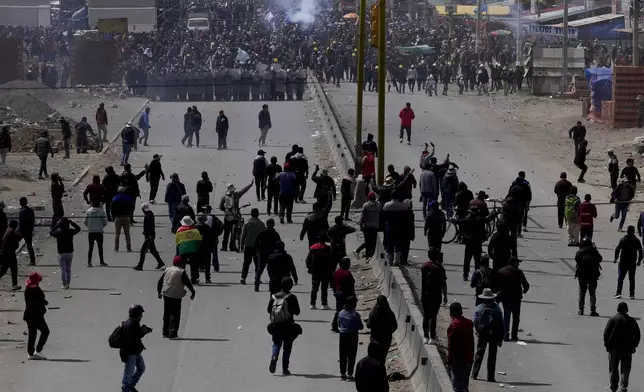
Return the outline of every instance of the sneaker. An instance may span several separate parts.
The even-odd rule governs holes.
[[[400,141],[401,145],[403,143],[403,139],[401,137]]]
[[[611,215],[609,221],[612,223],[614,221],[615,217],[614,215]]]
[[[341,374],[341,377],[340,378],[344,381],[348,380],[347,379],[347,375],[345,374]]]
[[[630,295],[629,298],[631,300],[635,300],[635,296],[634,295]]]
[[[246,280],[244,279],[240,279],[240,283],[243,285],[247,284],[246,283]]]
[[[590,314],[591,317],[599,317],[599,315],[596,311],[592,311]]]
[[[108,265],[108,264],[104,262],[100,262],[100,264],[98,265],[105,267],[109,266]],[[130,249],[129,251],[131,251]]]
[[[291,374],[291,372],[287,369],[283,369],[282,374],[284,376],[290,376]]]
[[[277,362],[277,358],[276,357],[272,357],[269,366],[269,371],[271,374],[275,373],[276,369]]]
[[[88,263],[87,266],[88,267],[90,268],[94,266],[93,265],[92,263]]]
[[[22,289],[22,286],[18,285],[16,285],[12,287],[11,290],[14,291],[18,291]]]
[[[207,279],[206,278],[205,283],[210,284],[212,283],[211,279]]]
[[[284,218],[280,218],[280,223],[282,224],[286,223],[285,222]]]
[[[46,356],[45,358],[41,353],[37,352],[36,352],[32,355],[28,356],[28,360],[46,360]]]
[[[408,140],[407,145],[411,145],[411,142],[409,141]]]
[[[577,314],[580,315],[584,315],[584,310],[579,310]]]
[[[139,271],[143,271],[142,267],[137,265],[138,266],[133,267],[134,270]]]
[[[254,289],[255,292],[259,292],[259,287],[255,286]]]
[[[314,310],[317,309],[315,304],[311,304],[310,306],[310,310]]]
[[[431,339],[429,338],[424,338],[423,343],[425,344],[429,344],[429,343]]]
[[[347,380],[348,382],[352,382],[355,381],[354,376],[352,374],[348,374],[347,376]]]
[[[324,310],[331,310],[331,307],[327,305],[323,305],[321,309]]]
[[[165,265],[164,263],[160,263],[154,268],[158,270],[159,269],[163,268]]]
[[[616,299],[620,299],[622,298],[621,294],[617,294],[612,298]]]
[[[289,224],[293,224],[293,221],[291,219],[287,219],[287,223]]]

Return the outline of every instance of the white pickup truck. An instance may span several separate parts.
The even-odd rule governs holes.
[[[209,31],[211,28],[211,21],[210,17],[208,13],[188,13],[187,29],[191,31]]]

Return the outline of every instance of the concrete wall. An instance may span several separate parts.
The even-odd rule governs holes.
[[[48,26],[51,24],[50,5],[34,5],[26,6],[22,5],[18,6],[12,5],[0,5],[0,24],[4,25],[23,26],[32,26],[37,25],[44,26]]]
[[[533,53],[533,82],[532,93],[536,95],[542,94],[549,95],[559,93],[560,89],[563,61],[562,48],[534,48]],[[581,48],[568,48],[568,58],[567,65],[570,82],[573,75],[577,74],[581,75],[585,66],[584,55],[584,50]]]
[[[98,19],[106,19],[127,18],[128,22],[128,32],[146,32],[155,30],[157,18],[157,10],[155,6],[150,8],[89,8],[89,26],[95,26]]]
[[[618,127],[632,127],[637,125],[637,106],[636,97],[641,94],[644,95],[644,67],[620,66],[613,67],[613,86],[612,95],[613,99],[612,112],[613,116],[612,121],[613,126]]]

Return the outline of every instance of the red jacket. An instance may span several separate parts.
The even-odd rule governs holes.
[[[583,201],[580,205],[578,209],[579,223],[581,227],[592,227],[594,218],[597,218],[597,210],[595,205],[587,201]]]
[[[363,157],[362,164],[362,172],[363,178],[369,176],[369,177],[374,175],[375,171],[375,161],[373,153],[369,152]]]
[[[474,335],[473,322],[465,317],[464,316],[453,318],[447,330],[448,344],[448,356],[447,361],[449,365],[460,364],[473,364],[474,348]]]
[[[414,112],[411,108],[405,107],[400,111],[399,116],[401,120],[401,126],[406,127],[411,127],[412,123],[412,120],[416,118]]]

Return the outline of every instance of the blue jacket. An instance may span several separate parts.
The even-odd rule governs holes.
[[[350,311],[344,310],[340,311],[338,317],[338,325],[340,333],[357,333],[364,328],[361,318],[359,313],[354,310]]]
[[[280,186],[280,194],[287,196],[295,197],[297,190],[297,182],[295,173],[286,171],[279,173],[276,177]]]

